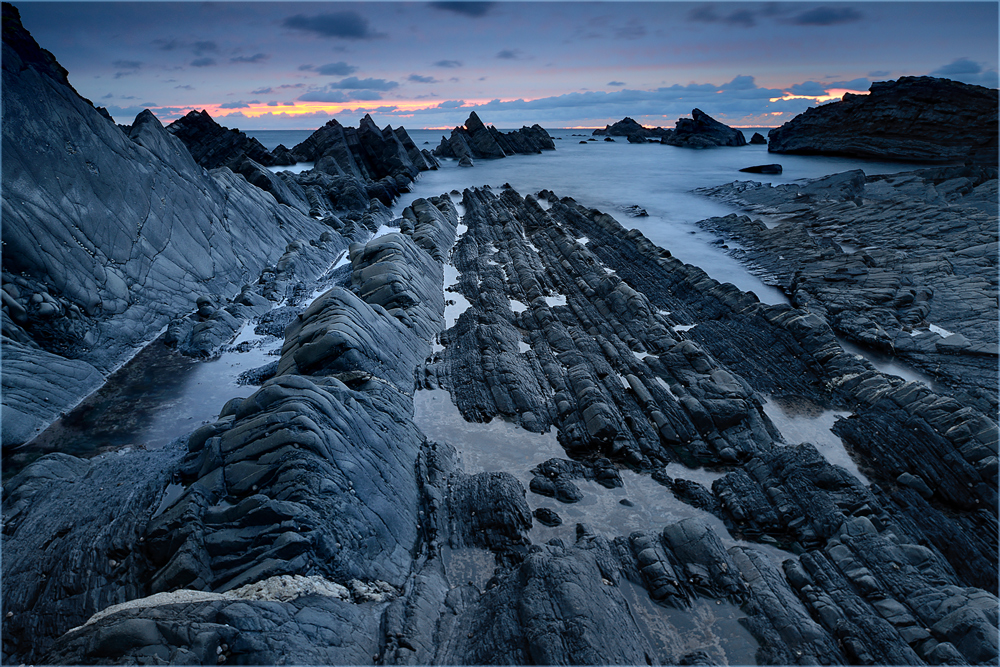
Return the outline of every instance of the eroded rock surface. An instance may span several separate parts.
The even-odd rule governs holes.
[[[765,217],[766,222],[736,215],[711,219],[702,224],[740,242],[743,249],[735,253],[788,293],[793,304],[824,316],[837,333],[862,346],[901,358],[945,385],[966,392],[984,411],[996,410],[997,356],[997,181],[995,168],[939,168],[917,172],[868,177],[861,171],[847,172],[802,184],[772,186],[744,182],[703,190],[706,194],[732,202]]]

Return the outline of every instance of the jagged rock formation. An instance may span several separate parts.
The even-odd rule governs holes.
[[[767,145],[767,139],[762,135],[759,132],[755,132],[750,139],[749,144],[754,145]]]
[[[218,124],[206,111],[192,111],[167,126],[167,131],[180,139],[187,147],[195,161],[206,169],[214,169],[220,167],[226,167],[238,173],[244,160],[249,159],[265,166],[288,165],[293,161],[273,155],[257,140],[236,129],[228,129]]]
[[[993,424],[972,409],[948,412],[930,391],[883,375],[840,348],[822,319],[787,306],[767,306],[675,259],[604,214],[542,192],[548,209],[511,191],[465,191],[466,230],[450,254],[458,217],[449,199],[419,200],[404,214],[400,232],[351,249],[352,291],[331,289],[289,327],[278,373],[253,396],[227,403],[220,419],[165,450],[83,460],[48,456],[27,469],[5,489],[5,603],[5,658],[77,664],[151,660],[268,663],[278,660],[364,664],[761,663],[984,663],[997,659],[995,512],[987,502],[996,480],[970,485],[956,420],[983,434]],[[532,543],[531,498],[512,474],[460,472],[452,445],[425,441],[411,420],[413,380],[479,397],[461,367],[475,368],[497,401],[481,408],[529,424],[556,419],[562,441],[589,453],[580,461],[547,460],[535,473],[562,485],[583,477],[617,487],[616,463],[644,455],[664,489],[707,514],[626,535],[606,536],[578,524],[575,542]],[[927,451],[899,453],[910,477],[865,457],[880,483],[868,487],[807,445],[787,446],[759,408],[759,392],[780,383],[788,393],[851,406],[851,444],[884,439],[886,448],[923,442],[951,462],[951,473]],[[445,350],[430,354],[434,332],[442,327],[441,263],[451,256],[461,268],[457,287],[472,304],[440,338]],[[679,459],[707,461],[727,472],[710,487],[663,473],[662,461]],[[89,494],[108,521],[72,521],[49,504],[78,505]],[[461,557],[483,561],[482,574],[468,575]],[[783,552],[733,540],[733,536],[785,547]],[[513,336],[530,340],[530,350],[519,352]],[[908,443],[901,433],[916,426],[921,434]],[[132,599],[88,620],[92,612]],[[128,476],[127,491],[111,482]]]
[[[644,143],[650,140],[656,140],[664,144],[683,147],[700,148],[719,146],[744,146],[747,142],[742,132],[718,122],[699,109],[692,109],[692,119],[683,118],[676,120],[675,129],[653,128],[645,128],[629,117],[600,129],[594,131],[592,135],[621,136],[627,136],[629,143]]]
[[[847,172],[806,183],[773,187],[749,181],[703,190],[707,194],[769,216],[771,226],[737,215],[705,221],[706,225],[741,244],[740,257],[754,265],[790,296],[793,304],[823,315],[838,333],[854,343],[903,359],[945,385],[967,392],[986,412],[996,410],[997,356],[997,169],[956,167],[866,178],[862,171]]]
[[[769,131],[769,151],[780,153],[822,154],[934,163],[971,163],[995,167],[998,163],[998,95],[996,90],[934,77],[902,77],[898,80],[872,83],[869,95],[845,94],[842,101],[811,108],[780,127]]]
[[[192,159],[188,149],[148,112],[141,113],[126,135],[68,86],[65,70],[24,31],[15,8],[4,4],[3,59],[3,234],[4,332],[3,417],[4,444],[17,444],[93,389],[96,376],[106,374],[175,317],[194,310],[197,297],[212,294],[231,297],[279,257],[293,240],[317,240],[330,227],[276,202],[274,198],[225,168],[208,173]],[[38,347],[72,362],[35,364]],[[330,253],[348,243],[335,234],[325,245]],[[322,270],[320,264],[302,261],[299,268],[305,272]]]
[[[555,150],[554,141],[543,128],[536,124],[530,127],[523,127],[519,130],[503,133],[492,126],[486,127],[475,112],[471,112],[464,126],[454,128],[449,138],[442,137],[441,144],[434,150],[434,155],[466,161],[469,167],[474,158],[500,158],[515,154],[528,154],[539,153],[543,150]]]

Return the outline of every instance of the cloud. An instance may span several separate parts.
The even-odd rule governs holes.
[[[113,93],[109,93],[99,98],[102,99],[110,99],[114,98],[114,94]]]
[[[305,87],[305,83],[297,83],[295,84],[283,84],[277,87],[280,89],[296,89]]]
[[[194,60],[189,64],[194,67],[205,67],[212,66],[216,65],[216,61],[212,58],[206,57],[202,57]]]
[[[268,103],[267,101],[267,106],[269,106],[274,107],[279,105],[279,102],[275,101],[269,101]]]
[[[619,87],[626,86],[625,82],[619,81],[611,81],[606,84],[608,86]]]
[[[462,67],[462,62],[455,60],[441,60],[433,63],[435,67],[450,68],[455,68]]]
[[[196,90],[193,86],[185,84],[186,85],[179,85],[175,86],[175,89],[192,90]]]
[[[342,61],[338,61],[338,62],[322,65],[315,68],[315,70],[318,74],[332,76],[346,76],[356,72],[359,68]]]
[[[272,93],[272,88],[268,87],[264,87],[266,88],[261,88],[251,91],[252,94],[263,95]]]
[[[881,70],[875,70],[877,71],[872,71],[867,74],[871,78],[880,78],[887,77],[891,75],[891,71]]]
[[[220,109],[232,109],[247,108],[253,104],[260,104],[260,100],[252,100],[248,102],[240,100],[242,101],[227,102],[220,105]]]
[[[466,16],[474,18],[478,18],[484,16],[490,12],[497,4],[496,2],[473,2],[451,1],[444,1],[440,2],[429,2],[429,6],[436,9],[449,11]]]
[[[332,89],[367,90],[388,91],[399,87],[399,82],[370,78],[360,79],[356,77],[349,77],[338,82],[328,84],[328,88]]]
[[[261,53],[257,53],[251,56],[239,56],[230,58],[230,62],[235,63],[240,63],[255,64],[267,61],[270,57],[270,55]]]
[[[955,60],[950,63],[931,72],[931,76],[951,79],[965,83],[979,85],[994,88],[998,88],[998,72],[994,69],[985,69],[984,64],[973,61],[966,57],[962,57]]]
[[[333,83],[321,88],[308,91],[296,99],[300,101],[311,102],[342,103],[353,101],[361,101],[382,100],[380,89],[364,88],[364,82],[356,79],[344,85],[344,82]],[[384,82],[384,80],[378,80],[368,79],[374,85],[381,81],[386,84],[394,84],[389,88],[385,88],[384,91],[399,85],[394,82]]]
[[[642,24],[634,20],[629,22],[627,25],[616,28],[614,32],[615,38],[622,39],[632,40],[644,37],[647,33],[646,28]]]
[[[514,49],[503,49],[496,54],[496,58],[500,59],[509,60],[514,60],[521,59],[522,53],[520,50]]]
[[[310,17],[300,14],[286,18],[283,22],[284,27],[313,33],[321,37],[354,40],[370,40],[387,36],[372,30],[367,19],[352,10],[332,13],[320,14]]]
[[[142,68],[143,63],[139,61],[123,60],[119,60],[112,63],[113,66],[120,70],[114,73],[114,78],[117,79],[134,74]]]
[[[864,17],[859,11],[850,7],[829,7],[821,6],[800,13],[791,18],[789,22],[795,25],[822,26],[829,26],[855,22],[860,20]]]
[[[409,75],[407,80],[411,82],[428,84],[433,83],[438,83],[438,80],[430,76],[425,76],[414,74]]]
[[[190,42],[175,38],[170,39],[155,39],[153,42],[159,50],[165,51],[184,50],[191,50],[196,56],[201,56],[207,53],[218,53],[218,44],[213,41],[200,41]]]
[[[795,95],[812,96],[820,96],[825,95],[826,87],[821,83],[813,81],[808,81],[790,86],[787,90]]]
[[[461,100],[451,100],[447,101],[444,101],[438,104],[436,108],[443,109],[455,109],[460,108],[465,106],[465,101]]]

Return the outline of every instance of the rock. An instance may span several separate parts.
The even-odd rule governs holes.
[[[255,139],[238,130],[226,128],[220,125],[204,110],[200,111],[192,110],[188,114],[168,125],[166,129],[184,143],[197,163],[208,170],[225,166],[236,172],[240,170],[240,165],[248,159],[266,167],[293,163],[275,157]]]
[[[754,132],[748,144],[755,145],[766,145],[767,141],[765,137],[758,132]]]
[[[535,518],[544,525],[549,527],[561,525],[563,522],[557,513],[550,509],[542,507],[540,508],[536,508],[532,513]]]
[[[699,109],[693,109],[691,119],[681,118],[676,121],[675,130],[670,134],[663,137],[661,142],[668,145],[694,148],[702,148],[718,146],[744,146],[747,142],[741,131],[722,124],[709,116]]]
[[[760,165],[739,169],[740,172],[754,173],[769,174],[782,174],[782,166],[779,164],[768,164],[766,165]]]
[[[487,127],[475,112],[471,113],[464,126],[454,128],[449,138],[442,138],[442,142],[434,152],[435,156],[459,159],[459,166],[473,166],[472,160],[480,158],[492,159],[505,157],[510,155],[539,153],[543,150],[554,150],[555,146],[551,136],[537,124],[504,134],[492,126]]]
[[[30,323],[25,333],[50,353],[107,373],[156,336],[170,320],[189,312],[191,294],[212,293],[232,297],[246,280],[280,257],[283,248],[296,238],[314,239],[330,228],[284,205],[225,168],[209,173],[193,160],[188,149],[147,111],[138,116],[126,136],[69,87],[65,74],[23,29],[12,6],[5,6],[3,109],[11,124],[4,124],[5,165],[21,174],[16,181],[4,183],[4,272],[26,276],[86,316],[84,320],[55,315]],[[5,373],[4,404],[21,414],[28,414],[21,401],[43,404],[43,383]],[[76,385],[76,391],[53,393],[45,412],[53,415],[77,403],[94,385],[89,381]],[[346,242],[334,241],[330,250],[346,246]]]
[[[868,95],[845,94],[843,100],[809,109],[782,126],[769,132],[769,151],[780,153],[823,154],[936,163],[971,163],[989,166],[997,164],[997,97],[994,91],[983,87],[935,77],[902,77],[897,80],[872,83]]]
[[[604,140],[606,142],[615,142],[615,141],[612,137],[608,136],[610,137],[605,137]]]
[[[627,117],[619,121],[602,129],[593,130],[593,136],[606,136],[608,137],[619,136],[627,137],[630,143],[641,143],[641,139],[659,138],[670,134],[671,130],[660,128],[647,128],[630,118]]]

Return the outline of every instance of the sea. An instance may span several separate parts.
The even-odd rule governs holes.
[[[749,180],[777,185],[857,169],[869,174],[891,173],[921,168],[926,165],[832,157],[770,154],[763,144],[698,150],[651,143],[630,145],[624,137],[614,137],[614,141],[590,141],[592,130],[570,129],[548,129],[556,144],[556,151],[491,160],[476,160],[474,168],[459,167],[456,159],[443,159],[440,170],[421,173],[411,192],[403,195],[393,209],[397,215],[415,199],[486,185],[497,188],[507,183],[524,196],[546,188],[560,197],[569,196],[582,204],[614,216],[625,228],[634,228],[684,262],[699,266],[715,279],[755,293],[762,302],[784,303],[785,295],[757,279],[721,248],[721,239],[694,224],[707,218],[741,211],[691,191],[698,188]],[[290,148],[307,138],[312,131],[264,130],[247,132],[270,150],[280,144]],[[433,150],[450,131],[431,130],[406,130],[418,147]],[[740,168],[771,163],[782,164],[782,175],[742,174]],[[625,211],[635,205],[645,210],[649,216],[633,217]],[[742,129],[748,141],[755,131],[765,136],[769,128]],[[313,167],[308,163],[289,168],[274,168],[299,171]]]

